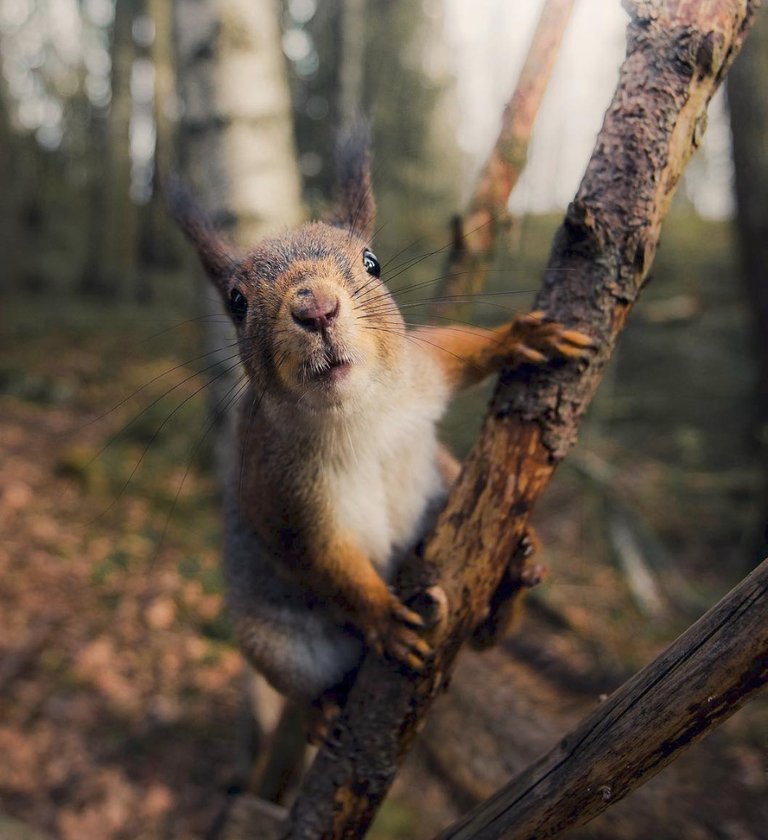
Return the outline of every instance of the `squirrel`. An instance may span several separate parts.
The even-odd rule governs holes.
[[[172,214],[192,243],[232,319],[248,384],[237,418],[236,455],[225,493],[224,563],[228,605],[239,644],[250,664],[287,698],[318,707],[329,697],[343,695],[367,647],[417,671],[431,653],[420,616],[401,602],[389,587],[400,565],[429,531],[461,466],[437,438],[436,425],[454,393],[514,364],[543,364],[554,358],[580,359],[593,344],[588,337],[531,312],[493,330],[434,326],[406,329],[371,245],[375,209],[367,137],[360,131],[337,148],[338,198],[328,217],[266,239],[244,254],[228,243],[189,194],[175,181],[168,189]]]

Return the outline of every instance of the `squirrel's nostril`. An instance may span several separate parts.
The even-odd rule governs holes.
[[[339,315],[340,303],[338,297],[331,295],[323,295],[312,292],[311,296],[303,296],[305,299],[295,301],[291,309],[294,321],[303,328],[314,331],[319,331],[327,327]]]

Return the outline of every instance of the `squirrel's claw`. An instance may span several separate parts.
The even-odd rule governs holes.
[[[594,350],[596,346],[592,339],[583,333],[575,330],[562,330],[556,340],[555,347],[559,355],[563,357],[578,359],[584,358],[588,356],[588,351]]]
[[[420,615],[414,611],[408,608],[399,601],[396,601],[392,606],[392,614],[400,621],[408,627],[414,629],[420,629],[424,628],[424,622]]]
[[[510,331],[510,349],[512,357],[521,363],[542,365],[555,358],[578,359],[587,358],[596,345],[592,338],[577,330],[567,329],[556,321],[548,320],[543,312],[535,311],[519,317],[513,321]]]
[[[405,631],[390,639],[385,651],[388,656],[405,665],[412,671],[419,672],[423,669],[432,650],[428,643],[411,631]]]
[[[405,606],[393,595],[386,612],[381,618],[376,629],[368,635],[368,641],[377,653],[393,659],[414,671],[421,671],[432,652],[431,646],[418,634],[424,629],[424,620],[417,614]]]

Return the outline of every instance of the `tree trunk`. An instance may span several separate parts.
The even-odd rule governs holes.
[[[132,291],[137,271],[137,209],[130,195],[131,174],[130,123],[132,110],[131,73],[135,53],[132,29],[138,8],[137,0],[121,0],[116,3],[112,37],[111,100],[107,117],[106,186],[105,228],[98,272],[102,278],[101,288],[112,297],[129,297]]]
[[[276,0],[176,0],[174,24],[177,56],[177,79],[183,110],[180,128],[180,160],[183,177],[217,224],[240,246],[250,247],[267,234],[298,223],[301,217],[300,183],[296,164],[289,93],[280,46],[279,7]],[[212,370],[209,394],[215,426],[212,433],[217,439],[229,404],[237,393],[236,374],[232,366],[234,332],[207,284],[200,290],[205,328],[205,349],[218,364]],[[219,471],[226,469],[226,446],[216,446]]]
[[[375,656],[367,657],[341,718],[334,727],[333,744],[324,746],[306,777],[291,815],[292,838],[349,838],[363,835],[434,699],[447,685],[460,644],[472,633],[524,534],[528,513],[575,438],[576,428],[650,269],[663,220],[684,167],[700,139],[708,103],[737,53],[758,3],[745,0],[707,0],[694,4],[681,0],[637,0],[628,32],[628,49],[617,89],[582,184],[556,237],[544,285],[534,305],[556,319],[591,333],[600,349],[590,365],[503,373],[478,441],[425,548],[422,569],[405,585],[402,595],[437,583],[446,593],[450,613],[434,638],[435,658],[420,676],[409,675]],[[522,559],[508,574],[522,586]]]
[[[145,0],[146,10],[155,25],[155,34],[150,53],[155,75],[153,110],[155,129],[155,143],[152,180],[152,192],[148,204],[142,211],[142,234],[140,246],[140,261],[143,270],[167,269],[178,266],[180,253],[175,246],[179,240],[166,208],[162,187],[163,179],[176,168],[175,139],[176,97],[173,58],[172,27],[172,9],[167,0]],[[152,297],[154,285],[150,280],[141,283],[141,291]]]
[[[101,171],[94,165],[87,169],[85,185],[86,195],[86,209],[84,221],[85,231],[85,251],[79,287],[80,292],[89,295],[107,295],[108,280],[105,274],[105,245],[107,241],[108,219],[110,200],[104,185]],[[87,143],[90,154],[94,160],[105,160],[109,158],[106,110],[87,103],[88,122]]]
[[[20,211],[17,190],[17,169],[18,165],[17,140],[14,134],[8,109],[5,89],[0,89],[0,182],[4,185],[0,197],[0,253],[4,253],[4,268],[0,276],[0,294],[9,292],[17,282],[18,259],[20,255],[17,217]]]
[[[729,78],[727,90],[731,120],[737,213],[736,224],[749,311],[752,322],[752,338],[757,367],[755,414],[755,439],[760,451],[763,471],[763,489],[755,535],[750,546],[752,564],[768,553],[768,342],[765,337],[768,326],[768,8],[763,8],[759,13],[752,33]]]

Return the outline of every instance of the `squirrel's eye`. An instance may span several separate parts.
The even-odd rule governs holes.
[[[380,277],[381,271],[379,262],[376,256],[369,250],[365,249],[363,252],[363,264],[366,271],[375,277]]]
[[[230,294],[229,304],[232,315],[238,320],[243,320],[247,312],[248,305],[247,300],[238,288],[233,288]]]

